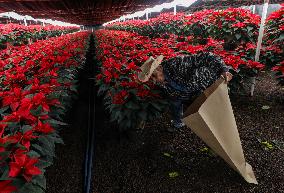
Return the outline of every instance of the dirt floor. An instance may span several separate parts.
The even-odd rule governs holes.
[[[169,117],[165,116],[154,122],[147,124],[143,131],[139,131],[137,136],[131,140],[125,140],[117,137],[118,133],[110,125],[107,119],[105,119],[105,125],[98,129],[96,137],[96,145],[94,165],[94,193],[190,193],[194,192],[199,193],[284,193],[284,148],[282,143],[284,142],[284,90],[277,86],[275,81],[270,73],[262,73],[257,83],[255,97],[231,97],[232,103],[236,118],[238,127],[246,158],[248,163],[252,165],[259,184],[255,185],[248,184],[240,175],[233,170],[220,158],[210,151],[206,150],[206,145],[189,129],[185,127],[174,133],[170,133],[166,131],[169,126]]]
[[[94,52],[89,50],[89,51],[86,57],[87,58],[85,68],[80,71],[79,78],[79,85],[77,99],[74,99],[74,103],[66,116],[66,120],[65,122],[69,124],[60,132],[61,137],[62,137],[65,144],[56,146],[56,157],[52,166],[48,168],[46,173],[47,183],[47,193],[79,193],[83,192],[84,163],[86,147],[88,125],[89,105],[89,99],[90,89],[88,77],[89,77],[90,66],[93,65],[92,55],[89,54]]]
[[[87,129],[87,108],[86,104],[82,101],[78,101],[77,104],[74,104],[74,108],[71,110],[76,113],[70,117],[68,122],[70,125],[65,128],[61,133],[61,137],[63,138],[65,145],[56,145],[56,157],[52,166],[48,168],[46,173],[47,185],[47,189],[46,193],[81,193],[83,189],[83,167],[85,151],[86,131],[84,132],[85,129]]]

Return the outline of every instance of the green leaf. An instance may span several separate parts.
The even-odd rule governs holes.
[[[47,161],[43,160],[39,160],[38,164],[37,162],[36,165],[37,167],[42,168],[46,168],[52,165],[54,163]]]
[[[277,40],[278,41],[280,41],[284,40],[284,35],[283,32]]]
[[[162,109],[157,103],[153,102],[149,103],[159,111],[162,111]]]
[[[200,151],[203,152],[207,152],[205,153],[209,152],[209,148],[205,147],[203,148],[201,148]]]
[[[39,153],[41,155],[45,155],[45,152],[41,146],[36,144],[32,144],[32,148],[33,148],[38,151],[36,152]]]
[[[9,106],[7,106],[0,109],[0,114],[4,113],[5,111],[9,109]]]
[[[45,137],[39,137],[38,140],[42,146],[42,150],[43,148],[45,152],[46,153],[50,156],[55,156],[55,146],[54,141],[50,141]]]
[[[3,172],[0,178],[0,181],[7,180],[9,180],[9,166],[5,165],[7,166],[2,166],[0,171]]]
[[[30,151],[26,154],[30,157],[40,157],[40,154],[32,150]]]
[[[247,30],[250,31],[254,28],[250,26],[247,26]]]
[[[270,106],[264,105],[263,107],[262,105],[262,110],[266,110],[270,109]]]
[[[31,183],[27,183],[16,193],[44,193],[43,189],[38,186]]]
[[[175,178],[179,176],[179,173],[175,171],[176,172],[169,172],[169,174],[168,174],[170,178]]]
[[[267,141],[265,141],[261,142],[262,146],[263,144],[265,148],[269,150],[273,149],[274,148],[272,144]]]
[[[39,186],[45,190],[46,188],[46,179],[44,175],[38,175],[34,177],[32,181],[33,183],[34,184]]]
[[[32,88],[32,84],[27,86],[23,89],[26,91],[31,89]]]
[[[143,111],[139,111],[138,113],[138,117],[142,120],[147,120],[147,113],[146,112],[142,110]]]
[[[241,34],[235,34],[235,35],[238,41],[241,37]]]
[[[40,116],[43,109],[41,105],[36,108],[37,109],[30,110],[31,114],[35,116]]]
[[[69,124],[53,119],[51,119],[47,121],[51,124],[65,126]]]
[[[165,152],[162,154],[166,157],[172,158],[174,157],[170,154]]]
[[[24,134],[25,133],[29,131],[32,130],[33,127],[30,125],[23,125],[21,128]]]
[[[77,92],[77,85],[71,85],[70,90],[76,92]]]
[[[50,135],[46,136],[47,138],[47,139],[51,140],[55,143],[60,144],[64,144],[64,142],[58,135],[58,134],[54,135]]]
[[[140,106],[134,102],[132,101],[128,101],[130,102],[127,102],[125,106],[130,109],[137,110],[141,109],[140,108]]]

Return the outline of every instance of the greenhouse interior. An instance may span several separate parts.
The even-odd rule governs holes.
[[[0,193],[280,193],[284,193],[284,5],[282,0],[97,0],[0,0]]]

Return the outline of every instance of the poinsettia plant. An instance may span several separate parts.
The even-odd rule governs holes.
[[[68,27],[58,26],[48,25],[44,27],[45,26],[37,25],[31,25],[27,26],[19,24],[15,24],[11,23],[9,24],[0,24],[0,49],[2,48],[3,49],[7,47],[7,43],[9,45],[22,45],[27,44],[33,42],[37,40],[44,39],[49,37],[53,37],[58,36],[62,34],[73,33],[71,32],[79,31],[79,27]]]
[[[282,6],[279,10],[274,12],[267,18],[266,25],[266,29],[264,39],[264,47],[262,51],[261,57],[262,61],[266,63],[268,68],[272,68],[273,71],[276,71],[276,76],[279,81],[280,85],[284,85],[284,73],[283,69],[284,57],[284,43],[283,45],[284,37],[284,4],[282,4]]]
[[[123,30],[135,32],[141,35],[145,35],[151,37],[165,37],[169,34],[174,34],[180,36],[194,36],[195,40],[199,40],[199,43],[205,44],[207,38],[211,37],[215,39],[224,41],[226,50],[234,50],[239,45],[245,43],[255,43],[257,39],[260,20],[260,16],[253,14],[248,10],[240,8],[229,8],[224,10],[202,10],[189,15],[183,13],[179,13],[175,15],[172,13],[167,13],[161,14],[157,17],[149,20],[131,20],[123,22],[116,22],[108,25],[108,29]]]
[[[235,50],[236,47],[247,43],[256,43],[258,35],[258,31],[260,22],[260,17],[257,15],[252,13],[248,10],[240,8],[229,8],[224,10],[216,10],[209,13],[205,20],[206,25],[208,25],[208,34],[214,38],[219,40],[223,40],[226,45],[225,50]]]
[[[59,128],[65,125],[62,121],[63,116],[71,105],[72,97],[75,93],[76,89],[76,79],[77,71],[83,63],[86,49],[86,43],[88,36],[87,32],[82,32],[39,41],[27,46],[22,46],[10,47],[0,52],[0,127],[0,191],[7,193],[15,192],[20,193],[34,192],[41,193],[46,189],[45,169],[52,164],[55,153],[55,143],[64,143],[59,135]]]
[[[206,44],[195,44],[193,36],[184,37],[182,41],[180,37],[171,34],[166,38],[152,38],[145,36],[141,36],[135,33],[113,30],[99,30],[96,32],[97,40],[97,58],[102,70],[97,77],[97,83],[100,87],[99,93],[105,96],[105,104],[110,111],[112,120],[117,121],[122,129],[136,128],[141,121],[153,120],[163,112],[165,112],[168,102],[159,89],[150,81],[146,83],[140,83],[137,80],[137,74],[141,65],[151,56],[155,57],[162,55],[167,59],[184,54],[196,54],[200,52],[211,52],[222,57],[226,64],[232,68],[232,72],[239,74],[235,79],[232,85],[239,85],[244,78],[243,76],[251,76],[264,67],[261,63],[255,62],[250,58],[251,50],[248,49],[246,54],[240,55],[224,50],[223,41],[214,40],[211,36],[206,40]]]
[[[177,44],[177,49],[185,53],[195,53],[205,51],[212,45],[212,40],[219,48],[215,50],[212,46],[209,50],[222,57],[227,65],[232,66],[235,71],[233,71],[234,79],[231,83],[231,90],[237,93],[245,91],[244,87],[251,78],[257,76],[260,70],[264,68],[263,64],[258,62],[254,62],[254,58],[260,20],[259,16],[241,8],[230,8],[222,10],[203,10],[187,15],[183,13],[179,13],[175,15],[171,13],[162,14],[155,18],[151,18],[150,20],[134,20],[123,22],[118,22],[108,25],[107,28],[117,30],[131,31],[147,37],[154,38],[158,37],[164,39],[163,41],[167,41],[173,37],[175,37],[173,45]]]
[[[153,46],[150,39],[142,36],[140,40],[134,33],[104,30],[100,30],[96,32],[97,42],[96,42],[98,50],[97,53],[97,58],[101,64],[101,72],[97,76],[97,83],[100,87],[99,94],[104,95],[106,108],[110,110],[112,121],[116,121],[119,125],[121,130],[126,130],[135,128],[143,121],[152,120],[154,119],[167,109],[168,104],[167,101],[162,98],[161,93],[155,86],[153,83],[149,82],[144,84],[137,81],[137,73],[141,64],[147,60],[150,55],[156,56],[159,52],[159,50]],[[164,54],[169,57],[175,54],[169,47]]]

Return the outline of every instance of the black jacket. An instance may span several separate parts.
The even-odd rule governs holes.
[[[162,62],[163,71],[165,76],[165,84],[161,85],[166,94],[173,98],[183,100],[189,100],[194,96],[198,95],[217,80],[223,72],[229,71],[229,67],[225,65],[225,64],[221,58],[213,54],[208,52],[204,52],[196,55],[184,55],[178,56]]]

